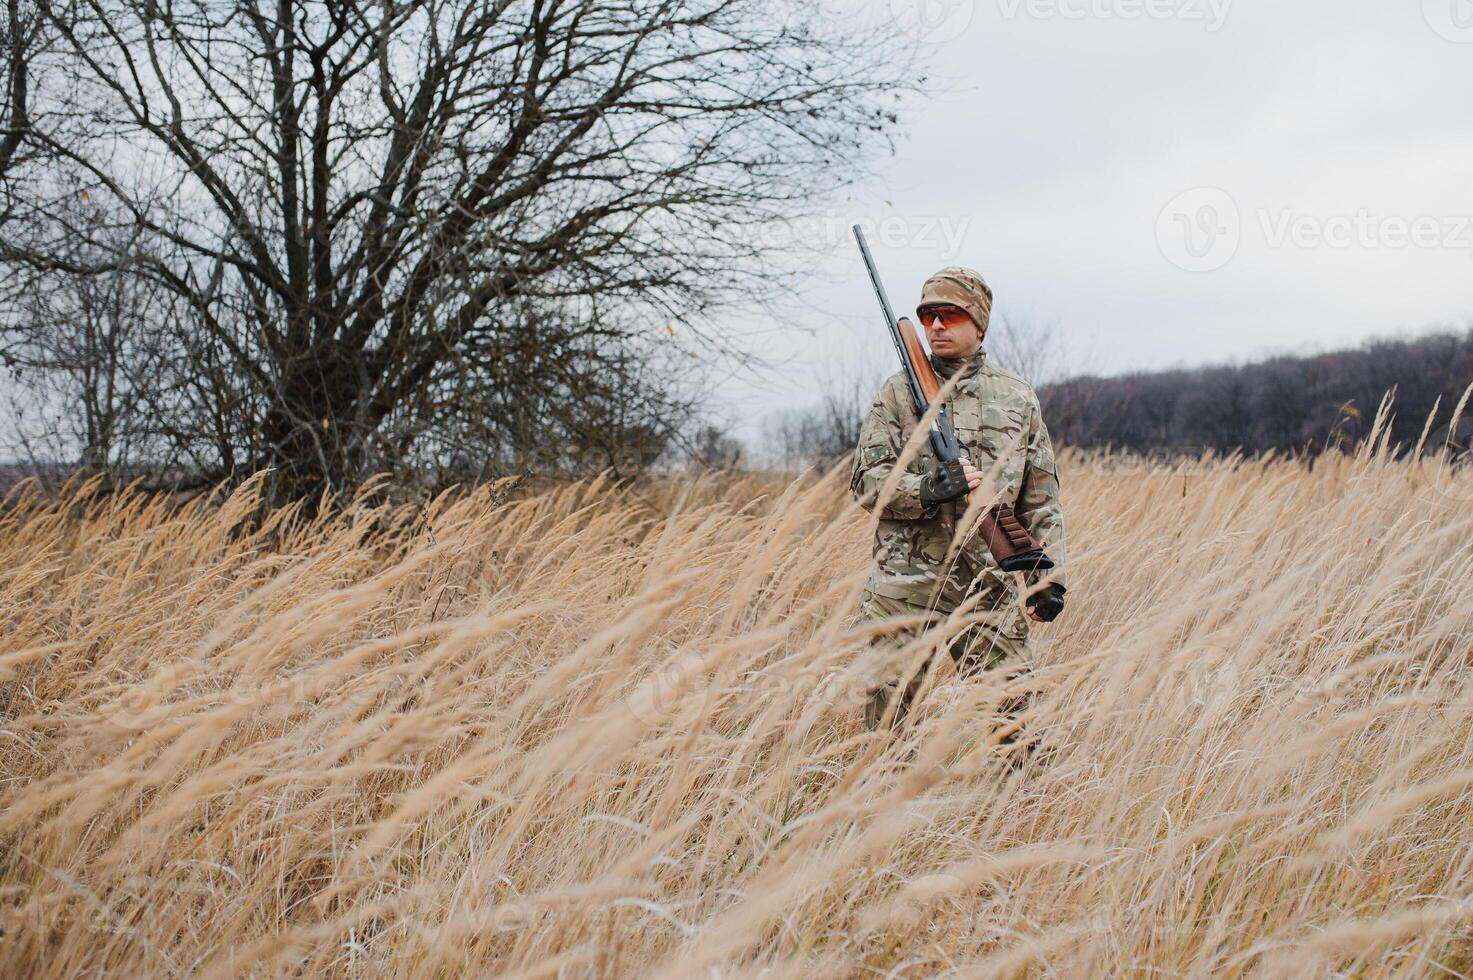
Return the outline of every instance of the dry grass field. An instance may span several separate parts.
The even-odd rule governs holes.
[[[849,501],[842,476],[791,481],[752,475],[448,495],[423,508],[356,507],[295,525],[283,511],[249,535],[233,530],[257,500],[250,484],[219,506],[173,510],[140,498],[27,500],[0,520],[0,963],[6,976],[274,976],[736,977],[1470,975],[1473,953],[1473,477],[1436,457],[1407,463],[1374,443],[1357,455],[1301,462],[1203,459],[1168,466],[1072,455],[1062,461],[1072,560],[1069,608],[1056,625],[1035,628],[1032,674],[962,680],[939,671],[909,726],[893,737],[864,731],[862,693],[876,677],[923,659],[939,637],[899,650],[873,645],[852,611],[868,563],[869,519]],[[1026,686],[1037,694],[1023,721],[1039,747],[1024,759],[999,744],[995,704]]]

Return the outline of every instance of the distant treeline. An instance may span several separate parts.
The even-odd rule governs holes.
[[[1042,387],[1040,395],[1051,432],[1058,441],[1082,448],[1110,447],[1143,453],[1245,450],[1250,455],[1272,450],[1306,455],[1353,444],[1368,435],[1379,405],[1388,391],[1394,391],[1392,442],[1414,447],[1435,404],[1441,401],[1427,444],[1439,448],[1448,438],[1453,412],[1473,378],[1473,331],[1443,332],[1405,340],[1375,340],[1358,348],[1310,356],[1282,356],[1250,364],[1192,368],[1108,377],[1080,376]],[[1473,421],[1466,410],[1450,440],[1465,453],[1473,436]]]

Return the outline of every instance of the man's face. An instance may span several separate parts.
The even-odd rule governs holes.
[[[929,306],[919,311],[930,348],[936,356],[947,359],[968,358],[977,352],[981,343],[981,337],[971,317],[959,307],[951,305]]]

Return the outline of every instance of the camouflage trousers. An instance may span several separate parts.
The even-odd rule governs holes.
[[[1026,670],[1028,645],[1026,631],[1020,637],[987,625],[975,625],[960,633],[951,643],[948,650],[962,677],[1006,665],[1020,672]],[[870,691],[865,712],[865,726],[872,730],[879,727],[894,702],[900,697],[889,723],[893,727],[900,723],[918,692],[924,677],[924,670],[910,681],[902,694],[898,679],[889,681]],[[924,614],[926,610],[900,600],[876,595],[866,590],[861,601],[861,615],[871,621]],[[900,629],[876,637],[874,642],[900,644],[910,641],[943,618],[943,614],[934,613],[926,624]],[[998,708],[1005,716],[1025,706],[1019,698]]]

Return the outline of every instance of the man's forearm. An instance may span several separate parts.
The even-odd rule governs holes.
[[[1064,586],[1067,557],[1057,464],[1049,433],[1036,406],[1029,425],[1027,445],[1027,462],[1015,509],[1018,518],[1054,563],[1054,568],[1045,572],[1031,572],[1024,577],[1030,589],[1044,582],[1056,582]]]
[[[1057,474],[1052,465],[1052,454],[1050,450],[1047,457],[1049,468],[1029,465],[1015,507],[1016,516],[1054,563],[1052,570],[1025,573],[1025,583],[1031,588],[1045,582],[1055,582],[1066,586],[1067,550]]]
[[[900,413],[893,400],[893,394],[888,387],[882,390],[863,425],[853,459],[851,490],[856,500],[868,511],[875,514],[883,491],[898,465],[898,443],[902,442],[903,428],[900,422]],[[901,520],[921,519],[930,516],[920,499],[921,475],[902,470],[884,502],[886,506],[877,513],[882,519]]]
[[[893,461],[875,461],[866,465],[858,459],[851,482],[851,490],[857,502],[868,511],[884,519],[897,520],[911,520],[928,518],[932,514],[921,502],[921,475],[909,472],[901,473],[883,507],[878,509],[882,492],[894,473],[895,465]]]
[[[1026,573],[1025,581],[1030,588],[1046,581],[1067,585],[1065,574],[1067,563],[1067,551],[1062,516],[1056,507],[1019,512],[1017,516],[1055,565],[1052,570]]]

